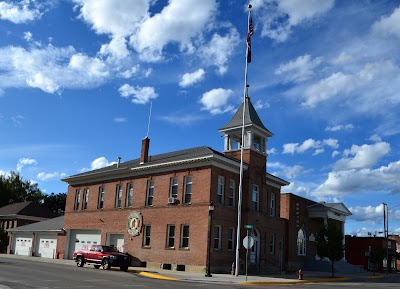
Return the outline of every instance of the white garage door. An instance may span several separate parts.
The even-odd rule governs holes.
[[[124,234],[109,234],[107,245],[113,246],[117,248],[120,252],[124,252]]]
[[[30,255],[32,251],[32,246],[33,240],[32,235],[15,235],[13,239],[14,239],[13,245],[14,249],[14,254],[19,255],[30,256]]]
[[[68,256],[71,260],[73,257],[73,252],[76,250],[89,250],[92,245],[100,245],[101,243],[101,233],[100,231],[90,230],[71,230],[69,250],[69,254]]]
[[[55,258],[56,251],[57,247],[57,236],[55,235],[38,235],[35,241],[35,256],[37,256],[47,258]]]

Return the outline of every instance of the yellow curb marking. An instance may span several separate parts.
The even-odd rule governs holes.
[[[326,279],[307,280],[301,280],[285,281],[281,282],[277,281],[269,281],[271,282],[265,281],[259,281],[249,282],[251,281],[245,282],[240,282],[240,284],[245,284],[249,285],[253,284],[254,285],[271,284],[275,285],[282,284],[286,285],[289,284],[311,283],[333,282],[340,281],[347,281],[352,279],[350,278],[324,278]]]
[[[147,277],[159,279],[175,281],[180,280],[177,278],[169,277],[155,274],[146,272],[139,272],[141,273],[137,273],[139,274]]]
[[[368,276],[368,278],[373,279],[385,278],[383,277],[385,276],[381,276],[380,275],[376,276]]]

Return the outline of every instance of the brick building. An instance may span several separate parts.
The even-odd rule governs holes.
[[[396,241],[391,235],[387,241],[386,238],[377,236],[366,237],[362,237],[352,236],[346,235],[346,260],[350,263],[354,265],[358,265],[362,266],[366,270],[386,272],[386,255],[388,252],[389,262],[389,272],[397,272],[396,255]],[[388,249],[386,244],[389,245]]]
[[[67,258],[71,258],[75,249],[88,247],[92,244],[111,244],[134,256],[149,267],[171,267],[185,270],[204,271],[207,259],[209,201],[214,203],[211,240],[211,268],[213,272],[230,271],[235,258],[237,219],[237,210],[239,186],[241,129],[244,103],[240,107],[229,123],[219,130],[224,136],[224,154],[207,147],[200,147],[151,156],[149,154],[150,139],[146,138],[142,140],[142,150],[140,158],[100,169],[68,177],[62,180],[69,183],[64,227],[67,232],[67,246],[65,252]],[[275,270],[279,269],[279,259],[278,244],[283,238],[284,230],[282,226],[279,212],[281,187],[290,183],[266,172],[267,140],[272,134],[262,123],[249,98],[246,97],[244,151],[244,174],[243,181],[242,224],[252,224],[254,227],[253,236],[256,243],[250,253],[250,262]],[[245,255],[243,250],[240,255],[242,260]]]
[[[345,217],[350,213],[343,204],[321,204],[289,194],[281,201],[281,188],[290,183],[267,172],[267,141],[273,134],[263,125],[248,96],[230,121],[219,130],[224,136],[224,153],[205,146],[156,155],[149,155],[150,142],[148,138],[143,139],[140,158],[68,177],[62,180],[68,183],[68,192],[64,218],[66,234],[64,251],[59,253],[71,259],[74,250],[88,248],[93,244],[114,245],[121,251],[131,254],[140,264],[150,267],[204,272],[207,265],[209,204],[211,200],[215,206],[212,217],[211,236],[211,272],[230,272],[236,255],[236,238],[240,173],[240,144],[243,144],[244,154],[241,219],[242,228],[246,224],[253,226],[252,234],[254,244],[249,253],[250,270],[257,272],[276,272],[286,268],[287,264],[298,266],[303,262],[316,257],[311,244],[317,226],[323,224],[323,219],[331,217],[344,223]],[[240,269],[246,255],[241,241],[247,233],[241,228],[240,245]],[[242,120],[244,107],[245,132],[242,140]],[[300,243],[301,251],[296,251]]]
[[[343,203],[327,203],[323,202],[319,203],[290,193],[281,194],[281,211],[280,216],[286,222],[285,227],[285,235],[288,241],[288,246],[286,246],[285,259],[285,264],[293,268],[301,268],[307,262],[320,259],[317,254],[315,244],[316,235],[324,225],[325,220],[329,219],[335,221],[341,229],[344,237],[344,225],[347,216],[352,214]],[[343,244],[345,243],[345,239],[343,239]]]

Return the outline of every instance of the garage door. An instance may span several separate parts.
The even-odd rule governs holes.
[[[32,246],[33,240],[32,235],[15,235],[13,239],[14,239],[13,245],[14,249],[14,254],[19,255],[30,256],[32,251]]]
[[[89,250],[92,245],[100,245],[101,243],[101,233],[100,231],[90,230],[71,230],[71,234],[69,248],[69,256],[68,254],[69,259],[73,259],[73,252],[76,250]]]
[[[55,258],[56,251],[57,247],[57,236],[55,235],[38,235],[35,242],[35,256],[37,256],[45,258]]]
[[[113,246],[117,248],[120,252],[125,252],[124,249],[124,234],[109,234],[109,240],[107,243],[107,245]]]

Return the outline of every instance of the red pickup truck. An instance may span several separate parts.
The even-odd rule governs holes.
[[[83,267],[85,263],[89,264],[93,264],[96,269],[99,269],[101,265],[104,270],[108,270],[112,267],[120,267],[120,270],[127,271],[130,264],[130,259],[129,255],[119,252],[116,248],[111,246],[97,245],[93,245],[89,251],[80,250],[74,251],[73,258],[76,262],[78,267]]]

